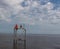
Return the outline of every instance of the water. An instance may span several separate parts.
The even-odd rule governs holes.
[[[27,38],[27,49],[60,49],[60,35],[56,34],[31,34],[29,35],[28,33]],[[0,49],[13,49],[13,35],[11,34],[0,34]],[[18,47],[20,47],[19,44]]]

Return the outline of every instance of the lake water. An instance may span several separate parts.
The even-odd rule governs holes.
[[[27,44],[27,49],[60,49],[60,35],[58,34],[28,34],[27,37],[27,41],[26,39],[27,43],[26,46]],[[0,49],[13,49],[13,35],[11,34],[0,34]],[[23,47],[23,46],[18,44],[18,48],[19,47],[22,49],[21,47]],[[18,42],[19,44],[19,41]]]

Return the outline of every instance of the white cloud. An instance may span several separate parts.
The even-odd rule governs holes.
[[[54,5],[50,2],[47,3],[47,4],[42,7],[48,8],[46,9],[49,10],[53,9]]]
[[[3,3],[9,6],[0,5],[0,20],[6,21],[12,23],[12,22],[16,23],[19,22],[17,23],[21,22],[19,23],[33,24],[34,25],[35,24],[48,23],[59,23],[60,21],[60,13],[59,9],[54,10],[54,6],[56,6],[54,4],[46,0],[42,0],[44,1],[40,0],[40,2],[39,4],[37,1],[38,0],[31,2],[29,1],[31,0],[29,0],[25,3],[28,3],[28,6],[26,7],[24,7],[20,4],[24,1],[22,0],[3,0],[2,3],[3,1],[2,5]],[[42,2],[46,2],[45,3],[44,5],[40,4]],[[16,15],[14,17],[11,15]],[[6,2],[3,2],[4,1]],[[13,18],[12,19],[12,17],[13,17]]]
[[[0,8],[0,20],[3,20],[9,22],[11,21],[10,16],[9,10],[8,12],[6,9],[2,8]]]

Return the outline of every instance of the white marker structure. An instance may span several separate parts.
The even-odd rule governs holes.
[[[20,39],[18,40],[24,41],[24,49],[26,49],[26,29],[24,27],[23,28],[21,24],[19,28],[18,27],[17,23],[14,28],[14,34],[13,45],[13,49],[17,49],[18,48],[17,45],[18,38],[17,37],[17,33],[18,29],[21,29],[23,30],[24,34],[24,40]]]

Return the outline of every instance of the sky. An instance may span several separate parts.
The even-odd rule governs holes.
[[[26,28],[27,32],[27,33],[38,34],[60,34],[60,0],[0,0],[0,32],[5,33],[13,33],[13,29],[15,25],[16,24],[20,25],[21,24]]]

